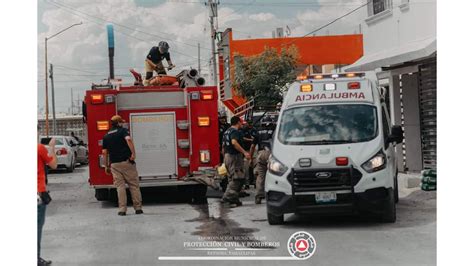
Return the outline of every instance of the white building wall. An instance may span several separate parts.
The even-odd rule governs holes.
[[[392,0],[392,9],[369,17],[369,11],[365,20],[362,24],[362,30],[364,42],[364,55],[381,52],[385,50],[400,46],[412,42],[432,38],[436,36],[436,0]],[[369,3],[367,10],[372,7]]]

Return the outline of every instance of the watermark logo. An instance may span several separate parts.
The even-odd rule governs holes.
[[[289,238],[288,243],[288,250],[291,256],[300,259],[307,259],[311,257],[315,253],[316,249],[316,243],[315,239],[312,235],[304,231],[300,231],[295,233]]]

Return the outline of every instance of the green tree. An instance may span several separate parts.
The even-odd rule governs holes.
[[[287,49],[283,48],[280,53],[274,48],[266,48],[261,54],[249,57],[235,57],[235,66],[234,87],[239,95],[243,96],[248,99],[253,98],[256,106],[275,105],[283,100],[283,92],[288,89],[287,86],[296,79],[296,68],[299,57],[297,49],[294,45]]]

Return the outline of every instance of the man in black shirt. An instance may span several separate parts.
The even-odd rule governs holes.
[[[220,163],[224,162],[223,161],[224,154],[222,151],[223,136],[225,132],[229,129],[230,125],[227,121],[227,117],[225,113],[226,112],[219,112],[218,116],[219,126],[219,145],[221,153],[220,158]]]
[[[170,59],[169,46],[167,42],[162,41],[156,46],[152,47],[149,53],[146,58],[145,63],[145,67],[146,75],[144,83],[145,86],[149,85],[150,80],[153,76],[153,72],[155,71],[159,74],[165,75],[167,74],[162,62],[163,59],[166,59],[168,64],[168,71],[175,67]]]
[[[241,122],[239,117],[235,116],[231,118],[231,127],[225,132],[223,137],[224,153],[224,163],[228,173],[228,177],[230,181],[222,198],[222,202],[238,206],[242,206],[242,202],[239,199],[239,192],[243,185],[245,179],[244,170],[244,155],[246,159],[250,159],[250,154],[242,148],[242,136],[239,130],[241,127]]]
[[[120,116],[116,115],[111,118],[112,129],[103,137],[102,149],[103,148],[102,152],[105,159],[105,170],[107,174],[112,173],[115,185],[117,189],[119,207],[119,211],[118,215],[122,216],[126,215],[127,203],[126,184],[128,184],[136,214],[143,214],[142,207],[142,199],[139,184],[138,174],[135,163],[135,150],[134,145],[128,130],[122,127],[122,125],[125,121]]]

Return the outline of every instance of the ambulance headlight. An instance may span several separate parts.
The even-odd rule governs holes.
[[[278,176],[282,176],[288,169],[289,168],[279,161],[272,155],[269,159],[269,164],[268,168],[269,172]]]
[[[387,161],[385,154],[381,151],[378,152],[378,153],[362,165],[362,167],[366,172],[370,173],[378,171],[383,169],[386,167]]]

